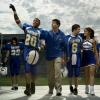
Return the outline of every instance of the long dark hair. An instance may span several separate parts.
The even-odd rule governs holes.
[[[93,39],[94,37],[94,30],[92,28],[88,27],[84,28],[90,33],[90,38]]]

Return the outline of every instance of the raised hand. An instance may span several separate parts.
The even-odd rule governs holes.
[[[17,11],[16,10],[13,4],[10,4],[9,9],[10,7],[13,11]]]

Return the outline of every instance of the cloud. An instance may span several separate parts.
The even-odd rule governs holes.
[[[19,33],[20,29],[19,30],[17,26],[14,26],[15,24],[13,17],[12,11],[8,7],[10,3],[12,3],[16,6],[18,14],[23,22],[24,21],[31,23],[32,21],[35,17],[39,17],[41,20],[41,27],[42,27],[49,30],[50,28],[51,30],[51,21],[53,18],[57,18],[61,20],[62,26],[61,24],[61,29],[65,32],[69,32],[72,25],[73,24],[77,23],[81,25],[82,29],[83,28],[90,25],[91,26],[96,30],[97,26],[99,27],[100,25],[100,6],[100,0],[71,0],[73,1],[67,0],[0,0],[0,7],[1,5],[2,9],[0,9],[0,30],[2,32],[1,30],[4,30],[4,28],[7,28],[8,28],[9,31],[6,32],[7,29],[5,31],[5,33],[9,33],[11,32],[10,28],[15,29],[15,33]],[[6,18],[7,22],[6,24],[5,20]],[[10,24],[7,24],[8,23]],[[17,31],[19,32],[16,32]]]

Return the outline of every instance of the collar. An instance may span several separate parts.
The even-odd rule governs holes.
[[[61,31],[59,30],[56,32],[55,33],[52,29],[51,32],[58,35]]]

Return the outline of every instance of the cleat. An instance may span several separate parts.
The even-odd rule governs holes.
[[[74,95],[77,95],[78,93],[78,91],[76,87],[73,91]]]
[[[31,96],[31,94],[30,90],[25,90],[24,93],[25,95],[30,96]]]
[[[35,83],[31,83],[31,94],[35,94]]]
[[[73,87],[74,86],[70,86],[70,92],[73,93],[74,92]]]
[[[30,84],[26,84],[26,90],[24,92],[25,95],[30,96],[31,94],[30,88]]]

